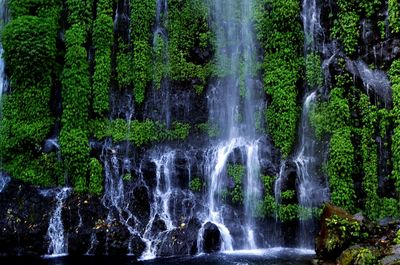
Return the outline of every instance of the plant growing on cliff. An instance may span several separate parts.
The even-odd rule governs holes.
[[[195,192],[200,192],[203,186],[202,182],[200,178],[197,177],[195,178],[190,181],[189,186],[190,190],[194,191]]]

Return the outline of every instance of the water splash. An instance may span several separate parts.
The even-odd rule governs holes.
[[[48,253],[49,257],[55,257],[64,255],[68,255],[68,246],[67,241],[64,234],[64,228],[61,215],[63,206],[65,201],[68,197],[71,191],[71,188],[63,188],[57,192],[55,197],[56,201],[56,206],[54,211],[50,219],[49,225],[47,233],[47,237],[51,240],[48,249]]]
[[[299,205],[301,206],[299,210],[300,220],[300,229],[298,237],[300,247],[307,247],[311,248],[313,244],[313,230],[315,226],[314,219],[312,215],[312,209],[319,206],[328,199],[327,185],[321,178],[317,172],[317,168],[319,164],[317,160],[317,142],[314,131],[310,124],[309,115],[311,108],[317,99],[318,83],[311,87],[306,87],[306,94],[303,101],[301,120],[299,131],[299,145],[294,160],[297,170],[297,190]],[[320,22],[320,8],[316,0],[303,0],[303,8],[302,12],[303,28],[305,34],[304,47],[304,54],[305,58],[312,54],[318,54],[318,49],[320,48],[319,37],[323,32]],[[335,55],[334,51],[332,57],[324,62],[321,67],[325,70]]]

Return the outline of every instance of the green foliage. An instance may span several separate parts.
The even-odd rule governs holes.
[[[279,204],[277,208],[278,217],[282,222],[286,222],[293,221],[297,219],[298,219],[299,209],[299,205],[297,204]]]
[[[355,194],[352,176],[353,176],[354,160],[354,148],[351,141],[351,131],[349,127],[345,127],[335,131],[331,139],[330,145],[328,167],[328,171],[331,193],[331,199],[334,204],[351,212],[355,210],[354,199],[355,201]]]
[[[85,40],[85,33],[84,29],[79,23],[71,27],[66,33],[66,40],[67,50],[65,56],[65,64],[62,78],[63,92],[63,113],[62,118],[63,130],[68,130],[71,128],[86,128],[88,119],[89,95],[90,88],[89,73],[89,68],[87,60],[87,50],[82,46]]]
[[[245,175],[245,168],[243,165],[237,164],[229,164],[227,169],[228,175],[228,176],[232,178],[234,182],[234,187],[232,191],[230,193],[232,200],[233,203],[241,203],[243,200],[243,195],[242,180]]]
[[[159,35],[158,34],[155,38],[153,45],[153,84],[158,90],[161,86],[161,82],[163,78],[169,78],[170,70],[169,58],[168,53],[168,47],[166,41]]]
[[[262,176],[262,181],[264,189],[264,197],[263,201],[258,204],[260,205],[257,205],[257,209],[256,211],[258,216],[261,217],[271,217],[275,214],[277,207],[274,196],[273,195],[273,186],[274,182],[276,179],[276,177],[266,176]]]
[[[9,173],[13,177],[35,185],[48,186],[56,185],[60,175],[62,175],[60,162],[55,153],[44,153],[42,149],[43,141],[48,137],[54,122],[49,106],[54,79],[57,75],[56,50],[56,34],[58,27],[57,23],[60,10],[59,1],[25,0],[11,0],[8,4],[13,17],[12,21],[5,27],[2,33],[2,42],[4,49],[4,57],[8,75],[12,89],[10,93],[3,95],[2,102],[3,109],[0,130],[0,152],[2,169]]]
[[[395,181],[396,189],[397,193],[400,193],[400,60],[395,60],[392,64],[391,69],[390,67],[389,73],[390,79],[392,83],[393,99],[393,105],[392,114],[395,118],[394,122],[395,126],[392,138],[392,146],[393,166],[392,177]]]
[[[169,130],[164,123],[163,124],[149,120],[142,121],[135,120],[129,123],[122,119],[118,119],[114,120],[96,120],[92,122],[90,126],[93,134],[97,139],[103,139],[110,136],[115,142],[120,142],[126,140],[133,142],[136,146],[140,146],[154,142],[160,141],[183,140],[189,135],[190,125],[177,122],[174,122]]]
[[[89,188],[89,192],[94,195],[100,196],[102,194],[103,190],[103,169],[102,165],[99,160],[95,158],[91,158],[89,163],[90,177]]]
[[[135,82],[134,87],[135,97],[135,101],[140,104],[144,102],[145,92],[148,83],[151,79],[151,50],[150,46],[147,41],[135,41],[134,44],[134,60],[133,58],[134,78]]]
[[[360,2],[360,6],[363,10],[367,18],[371,17],[378,12],[379,12],[379,9],[382,2],[379,0],[365,0]]]
[[[361,248],[358,252],[354,260],[354,265],[373,265],[378,264],[378,260],[377,259],[374,255],[370,249],[366,248]]]
[[[381,198],[381,205],[380,218],[389,217],[398,218],[400,215],[398,208],[399,210],[399,204],[397,199],[393,198]]]
[[[119,39],[119,49],[117,53],[117,59],[116,57],[117,67],[116,65],[117,78],[119,85],[120,88],[126,88],[132,84],[134,80],[133,75],[131,74],[133,71],[133,67],[132,62],[133,60],[132,55],[129,51],[128,46],[123,44],[121,39],[120,41]]]
[[[43,153],[37,154],[33,154],[28,151],[28,152],[16,154],[13,159],[7,163],[3,165],[5,170],[15,178],[31,184],[46,187],[53,186],[57,184],[58,177],[61,173],[61,166],[54,153],[48,154]]]
[[[318,88],[323,86],[323,74],[321,66],[321,59],[319,55],[315,53],[311,53],[313,54],[308,54],[306,57],[305,66],[306,64],[306,77],[307,85],[312,88]]]
[[[360,99],[360,108],[362,111],[362,115],[363,127],[361,131],[362,140],[361,144],[363,163],[364,179],[362,185],[363,189],[367,196],[366,201],[365,208],[367,216],[371,219],[377,219],[381,208],[379,195],[378,194],[378,176],[377,167],[378,161],[377,146],[374,139],[375,131],[375,125],[377,121],[377,109],[369,103],[368,96],[362,95]]]
[[[12,18],[15,19],[21,16],[36,16],[46,18],[52,17],[56,19],[57,18],[61,8],[61,0],[9,0],[8,3]]]
[[[2,43],[5,51],[4,56],[11,79],[11,84],[14,89],[23,88],[40,83],[43,79],[47,79],[55,69],[56,43],[56,35],[55,26],[52,20],[31,16],[22,16],[10,22],[5,28],[2,34]]]
[[[220,134],[219,129],[217,125],[211,123],[211,122],[207,122],[205,123],[197,124],[196,126],[198,130],[202,133],[206,133],[210,138],[214,138],[218,136]]]
[[[343,94],[343,89],[338,88],[334,88],[331,92],[329,102],[321,102],[311,108],[310,114],[310,118],[311,124],[314,128],[317,136],[320,140],[325,134],[331,134],[335,129],[344,127],[349,126],[350,122],[350,112],[348,103]]]
[[[133,76],[135,81],[134,85],[135,97],[135,101],[140,104],[144,101],[146,87],[151,79],[151,67],[152,63],[151,50],[151,29],[155,17],[156,7],[156,1],[131,0],[131,37],[133,41]]]
[[[66,0],[68,11],[68,22],[72,25],[81,23],[80,24],[84,26],[86,32],[90,32],[92,22],[93,0]]]
[[[287,190],[283,192],[282,191],[281,196],[282,200],[290,200],[294,198],[295,196],[295,191],[293,190]]]
[[[400,5],[398,1],[399,0],[388,0],[388,14],[389,25],[392,33],[400,33]]]
[[[358,42],[359,32],[359,26],[360,16],[358,12],[358,1],[352,0],[338,0],[337,2],[339,9],[338,16],[334,23],[334,27],[332,29],[332,37],[337,38],[342,42],[345,51],[350,55],[354,54],[356,50]]]
[[[123,180],[126,181],[132,181],[133,177],[131,173],[127,173],[123,175]]]
[[[196,177],[197,178],[192,179],[189,184],[189,188],[194,192],[200,192],[203,186],[202,182],[200,178]]]
[[[237,184],[241,184],[242,182],[242,178],[244,177],[245,173],[245,168],[243,165],[237,164],[229,164],[227,169],[228,171],[228,176],[232,177],[236,185]]]
[[[98,2],[96,19],[94,23],[93,32],[93,41],[96,49],[95,56],[95,69],[93,77],[93,108],[95,113],[100,114],[105,114],[109,108],[109,90],[111,74],[111,50],[113,43],[113,31],[114,27],[111,15],[112,11],[112,7],[110,1],[103,0]]]
[[[303,39],[301,27],[298,14],[300,13],[300,3],[294,0],[286,1],[258,0],[256,6],[255,12],[257,36],[265,51],[263,67],[264,77],[264,82],[266,93],[270,95],[272,99],[266,111],[266,118],[268,127],[268,131],[277,147],[281,149],[282,154],[284,158],[288,156],[292,149],[295,140],[298,115],[296,83],[300,76],[299,73],[302,66],[302,47]]]
[[[362,232],[360,223],[357,221],[335,215],[330,218],[326,219],[328,231],[327,248],[329,251],[342,248],[342,246],[346,245],[350,245],[359,242],[359,240],[365,236]]]
[[[80,193],[88,191],[88,183],[87,179],[89,160],[89,153],[90,149],[87,135],[84,130],[78,129],[72,129],[67,132],[64,128],[61,132],[60,139],[62,154],[65,165],[69,179],[71,180],[74,187],[75,191]],[[93,179],[93,183],[94,187],[93,192],[97,193],[99,189],[99,179]],[[98,168],[97,171],[92,173],[98,173]]]
[[[62,103],[63,111],[61,119],[62,128],[60,134],[60,141],[61,153],[68,180],[73,186],[75,191],[80,193],[90,191],[95,194],[101,193],[101,181],[99,178],[99,170],[93,172],[91,166],[95,166],[93,161],[89,161],[89,154],[90,150],[88,138],[89,102],[91,89],[89,75],[88,53],[85,46],[87,36],[91,29],[91,18],[93,1],[86,0],[67,0],[68,14],[68,19],[71,26],[65,33],[65,40],[66,48],[64,69],[62,75],[62,91],[63,101]],[[96,31],[95,36],[98,46],[99,36],[100,32]],[[97,111],[96,101],[94,101],[95,109]],[[99,79],[98,75],[95,80]]]
[[[205,1],[199,0],[171,0],[168,2],[169,8],[167,23],[167,28],[169,36],[168,51],[169,51],[170,67],[167,66],[167,71],[170,72],[170,77],[172,80],[181,81],[196,80],[196,89],[197,93],[202,92],[206,79],[210,75],[211,62],[207,59],[197,59],[194,51],[197,50],[201,53],[210,49],[212,41],[212,36],[208,24],[208,17],[209,13],[208,6]]]
[[[399,245],[400,243],[400,229],[396,232],[396,236],[393,242],[395,243],[393,244]]]

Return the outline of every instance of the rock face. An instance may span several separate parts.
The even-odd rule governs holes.
[[[321,218],[321,227],[316,242],[316,252],[321,261],[319,264],[331,264],[328,262],[333,262],[340,265],[359,265],[392,264],[400,264],[400,247],[395,245],[398,241],[398,231],[400,227],[400,220],[382,220],[377,223],[371,222],[358,214],[354,216],[350,215],[342,209],[327,203]]]
[[[350,242],[346,242],[340,233],[340,229],[336,230],[329,226],[328,220],[335,216],[341,219],[350,221],[358,223],[358,221],[352,216],[342,209],[331,204],[327,204],[324,209],[321,219],[320,230],[316,240],[316,252],[318,256],[330,258],[332,257],[336,257],[347,247]],[[335,242],[331,241],[335,239]]]
[[[0,225],[1,229],[0,236],[0,255],[30,255],[45,254],[47,250],[46,238],[47,228],[51,213],[51,209],[55,202],[54,199],[40,195],[37,189],[16,181],[11,181],[7,186],[0,194]]]
[[[0,225],[1,229],[0,238],[0,255],[33,255],[38,256],[48,254],[49,239],[47,235],[48,225],[56,203],[53,190],[41,190],[26,184],[12,180],[0,194]],[[108,211],[101,202],[100,198],[89,196],[79,196],[73,194],[67,199],[62,208],[62,220],[64,228],[64,235],[68,244],[68,252],[72,255],[95,254],[126,254],[129,247],[132,254],[139,255],[145,250],[145,244],[139,237],[131,235],[126,226],[115,220],[107,221]],[[142,207],[146,207],[145,203]]]
[[[158,251],[158,256],[166,256],[189,255],[193,255],[198,252],[197,239],[199,230],[201,226],[200,222],[196,219],[192,219],[188,224],[181,224],[180,227],[168,232],[164,237]]]
[[[218,228],[215,224],[209,222],[204,225],[203,244],[203,249],[205,253],[210,253],[219,251],[221,248],[221,236],[220,232]]]

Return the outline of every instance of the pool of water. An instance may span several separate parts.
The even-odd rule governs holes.
[[[271,249],[265,249],[246,251],[238,251],[214,254],[206,254],[189,257],[177,257],[140,261],[133,257],[125,256],[85,256],[77,257],[69,256],[48,258],[16,257],[0,257],[0,264],[5,265],[69,265],[84,264],[107,265],[175,265],[179,264],[190,265],[311,265],[311,261],[314,256],[313,250],[278,248]]]

